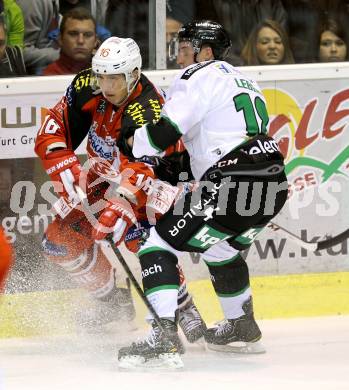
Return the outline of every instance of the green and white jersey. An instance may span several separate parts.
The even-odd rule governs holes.
[[[226,154],[250,137],[260,133],[266,133],[269,120],[264,98],[256,82],[245,75],[231,65],[223,61],[209,61],[189,66],[183,70],[175,79],[168,92],[167,99],[163,107],[161,114],[162,119],[157,126],[148,125],[135,131],[133,154],[137,157],[146,154],[157,154],[166,147],[181,137],[190,156],[192,171],[196,179],[200,179],[205,172]]]

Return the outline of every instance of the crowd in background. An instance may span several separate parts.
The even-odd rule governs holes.
[[[90,66],[91,58],[100,44],[109,36],[132,37],[139,45],[142,52],[144,70],[149,68],[149,37],[148,32],[149,10],[149,0],[0,0],[0,77],[9,77],[31,75],[47,75],[74,74]],[[349,21],[349,0],[166,0],[166,40],[168,44],[182,25],[193,20],[208,19],[221,23],[228,32],[232,42],[231,62],[236,66],[348,61],[349,51],[348,47]],[[168,59],[167,68],[179,68],[175,60]]]

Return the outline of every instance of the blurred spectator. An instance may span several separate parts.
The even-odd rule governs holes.
[[[91,14],[94,18],[97,24],[104,25],[105,23],[105,19],[108,2],[108,0],[59,0],[59,9],[61,14],[63,15],[67,12],[77,7],[82,7],[88,9]]]
[[[321,62],[330,62],[347,61],[349,53],[348,52],[348,42],[347,33],[345,29],[341,26],[339,22],[333,19],[326,19],[321,25],[319,32],[319,36],[317,48],[318,48],[318,60]]]
[[[0,15],[0,78],[22,76],[26,75],[26,71],[23,58],[22,49],[18,46],[7,46],[6,41],[7,41],[6,30],[3,15]]]
[[[149,14],[149,0],[109,0],[107,8],[105,24],[106,28],[110,31],[112,36],[123,37],[130,37],[138,43],[142,54],[142,67],[145,68],[149,67],[149,46],[148,42],[149,36],[148,28]]]
[[[347,0],[302,0],[308,2],[309,2],[313,8],[314,8],[318,11],[319,15],[322,20],[325,19],[332,18],[336,19],[344,14],[347,14],[347,6],[346,4]]]
[[[167,69],[174,69],[179,67],[175,59],[170,59],[169,56],[168,52],[168,48],[171,43],[171,40],[175,39],[176,35],[177,35],[178,31],[182,25],[182,23],[178,20],[173,19],[169,17],[166,17],[166,38],[167,58]]]
[[[60,47],[60,58],[47,66],[43,71],[43,75],[54,75],[75,74],[82,70],[90,67],[93,53],[97,46],[98,42],[96,34],[96,24],[94,19],[87,9],[77,7],[64,14],[60,27],[60,33],[58,38],[58,42]]]
[[[289,40],[286,32],[279,23],[273,20],[266,20],[263,22],[258,24],[251,33],[245,46],[242,51],[241,56],[246,66],[247,65],[266,65],[287,64],[294,63],[293,55],[289,44]]]
[[[167,0],[166,25],[166,47],[168,48],[170,44],[171,40],[175,38],[178,33],[178,31],[182,26],[182,25],[187,23],[193,19],[195,10],[194,0],[185,1],[185,2],[178,0]],[[167,68],[170,69],[178,68],[179,67],[175,59],[170,59],[168,55],[168,49],[167,52]]]
[[[59,56],[59,50],[56,43],[48,37],[49,32],[57,28],[59,23],[58,0],[37,0],[33,1],[23,0],[16,0],[23,12],[25,25],[24,44],[24,58],[28,74],[41,74],[44,67],[56,60]]]
[[[101,42],[110,37],[111,35],[110,31],[105,28],[105,22],[106,12],[108,4],[108,0],[59,0],[59,6],[60,14],[64,15],[64,14],[73,9],[77,7],[82,7],[87,9],[91,14],[95,20],[97,25],[96,29],[98,37]]]
[[[7,33],[7,45],[10,46],[19,45],[17,46],[23,47],[24,33],[24,24],[23,15],[22,11],[15,1],[16,0],[0,0],[0,15],[3,14]]]
[[[178,31],[183,24],[181,21],[174,19],[170,17],[166,17],[166,43],[168,44],[172,38],[174,38],[178,32]]]
[[[219,18],[216,9],[216,7],[215,2],[218,0],[194,0],[194,13],[193,18],[197,20],[210,20],[217,21]]]
[[[339,21],[341,25],[348,26],[349,20],[349,15],[348,0],[282,0],[285,9],[287,13],[287,29],[289,34],[290,44],[296,63],[304,63],[318,61],[319,39],[319,31],[318,26],[322,24],[322,20],[330,19],[334,19]]]
[[[149,19],[149,0],[109,0],[107,8],[105,23],[106,28],[110,31],[112,36],[127,37],[132,37],[138,44],[142,53],[142,60],[143,68],[149,68],[149,31],[148,27]],[[179,27],[193,18],[194,14],[194,0],[188,0],[184,2],[180,0],[167,0],[166,4],[167,8],[167,17],[166,26],[167,40],[177,32]],[[175,66],[175,61],[168,64],[170,67]]]
[[[291,47],[294,57],[296,63],[303,63],[312,62],[317,53],[314,50],[314,46],[317,39],[317,26],[319,25],[320,15],[322,11],[318,7],[317,0],[282,0],[285,9],[287,13],[287,29]]]
[[[180,29],[176,37],[171,43],[170,53],[171,58],[175,58],[179,67],[184,68],[196,62],[197,62],[197,52],[201,50],[201,61],[205,60],[213,60],[216,58],[221,58],[233,65],[242,65],[241,59],[236,57],[232,51],[231,42],[229,35],[222,25],[214,21],[208,20],[201,20],[187,23]],[[216,43],[212,44],[213,39],[221,44]]]
[[[215,0],[213,4],[216,10],[218,17],[218,22],[220,22],[229,33],[232,41],[232,46],[235,55],[239,56],[251,32],[257,24],[267,19],[276,20],[284,29],[286,25],[287,15],[283,6],[281,0]]]

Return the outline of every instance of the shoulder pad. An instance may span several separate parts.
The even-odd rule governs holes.
[[[152,123],[155,121],[159,120],[163,101],[163,99],[152,84],[148,80],[145,76],[141,78],[142,90],[141,94],[129,103],[126,107],[124,111],[123,126],[129,126],[137,128],[140,127],[146,123]]]
[[[184,72],[180,78],[186,80],[187,80],[196,72],[201,69],[206,67],[216,61],[212,60],[205,63],[199,63],[196,65],[192,67],[191,67]]]
[[[93,97],[93,90],[90,85],[91,81],[91,71],[89,68],[78,73],[73,80],[66,91],[66,95],[67,103],[69,107],[76,106],[82,107],[85,103]]]
[[[85,69],[77,74],[72,83],[73,87],[77,93],[81,92],[81,90],[86,89],[91,89],[91,69]]]

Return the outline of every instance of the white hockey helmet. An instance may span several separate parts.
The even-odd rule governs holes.
[[[139,79],[141,72],[142,60],[139,47],[133,39],[129,38],[110,37],[103,42],[92,59],[92,71],[95,76],[99,74],[103,75],[124,74],[126,80],[128,95],[132,92],[133,88]],[[138,76],[134,78],[133,70],[138,69]]]

